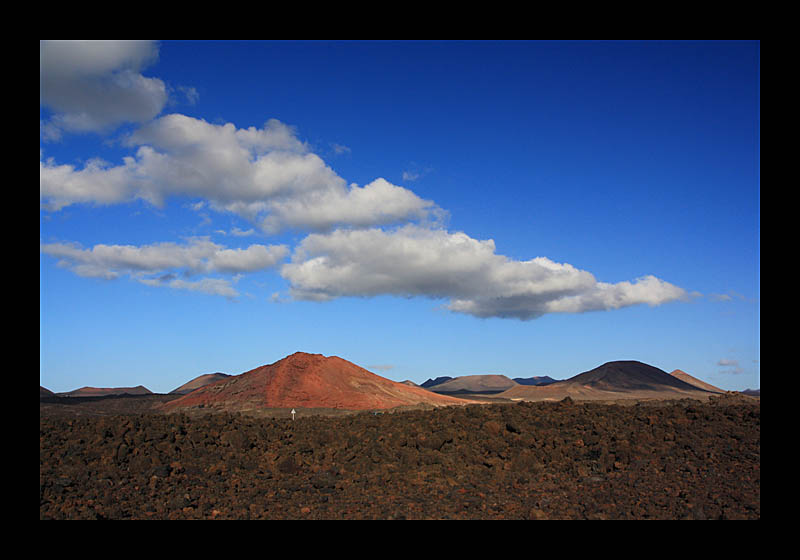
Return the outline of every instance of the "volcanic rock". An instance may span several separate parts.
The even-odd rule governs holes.
[[[379,416],[365,412],[329,417],[268,418],[241,414],[154,414],[70,417],[40,415],[40,519],[264,519],[285,520],[410,519],[519,520],[532,519],[746,519],[760,520],[760,399],[719,395],[704,403],[688,400],[625,406],[581,402],[490,404],[388,412]],[[101,399],[97,401],[151,399],[147,396]]]

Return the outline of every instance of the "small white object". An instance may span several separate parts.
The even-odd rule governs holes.
[[[295,416],[296,412],[295,409],[292,409],[291,413],[293,421],[294,419],[295,421]]]

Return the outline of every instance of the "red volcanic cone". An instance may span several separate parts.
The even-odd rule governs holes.
[[[418,387],[413,387],[389,380],[336,356],[326,357],[320,354],[310,354],[298,352],[278,361],[200,388],[163,406],[166,411],[173,411],[203,405],[223,410],[238,411],[253,410],[261,408],[333,408],[350,410],[385,409],[398,406],[424,404],[438,406],[465,404],[465,400],[433,393]]]

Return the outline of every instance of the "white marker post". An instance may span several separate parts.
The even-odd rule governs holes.
[[[295,420],[295,416],[296,412],[293,408],[291,412],[293,422]]]

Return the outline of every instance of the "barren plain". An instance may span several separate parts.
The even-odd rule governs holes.
[[[152,407],[176,396],[158,395],[77,399],[40,398],[40,519],[314,519],[318,520],[407,519],[565,519],[760,519],[760,399],[727,394],[700,401],[689,399],[606,404],[568,399],[557,402],[493,402],[487,398],[479,404],[386,411],[348,411],[328,409],[298,409],[294,422],[288,409],[264,409],[258,414],[196,411],[163,414]]]

